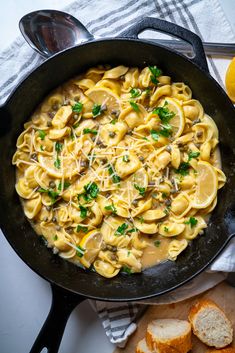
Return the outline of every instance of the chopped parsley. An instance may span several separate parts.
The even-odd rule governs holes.
[[[100,115],[102,114],[102,112],[101,105],[100,105],[96,103],[93,105],[92,112],[94,118],[95,118]]]
[[[144,92],[145,92],[146,96],[149,96],[151,92],[151,89],[150,88],[146,88]]]
[[[88,227],[83,226],[79,225],[78,225],[76,229],[77,232],[83,231],[81,232],[87,233],[88,231]]]
[[[51,199],[52,204],[53,204],[57,201],[59,194],[59,193],[54,191],[51,189],[38,188],[40,189],[36,190],[41,193],[47,193],[48,195]]]
[[[76,104],[72,106],[72,111],[76,113],[81,113],[83,106],[84,105],[80,102],[77,102]]]
[[[119,119],[115,118],[111,120],[111,124],[115,125],[118,120]]]
[[[140,96],[141,94],[141,93],[140,89],[134,88],[133,88],[130,90],[131,98],[136,98]]]
[[[55,149],[57,153],[61,152],[63,148],[63,144],[57,141],[55,144]]]
[[[158,240],[154,241],[154,243],[155,247],[159,247],[161,243],[161,241],[159,240]]]
[[[78,122],[72,126],[75,130],[80,124],[80,122]]]
[[[167,198],[168,196],[168,194],[164,192],[162,194],[162,198]]]
[[[166,100],[163,107],[159,107],[155,108],[152,112],[152,114],[157,114],[161,120],[162,123],[164,124],[168,124],[171,119],[175,116],[175,113],[171,111],[167,108],[168,103]]]
[[[117,214],[117,209],[116,208],[113,204],[111,205],[105,206],[104,208],[108,211],[110,211],[115,214],[116,212]]]
[[[126,231],[128,232],[125,233],[131,233],[136,232],[139,230],[136,228],[132,228]]]
[[[42,130],[38,130],[39,136],[41,140],[44,140],[46,135],[46,132]]]
[[[189,170],[190,166],[188,162],[182,162],[179,167],[179,168],[175,170],[176,173],[181,175],[184,176],[188,175],[189,174]]]
[[[58,240],[58,236],[56,235],[54,235],[53,239],[54,241]]]
[[[85,249],[80,246],[75,247],[77,248],[76,255],[81,258],[82,257],[84,256],[85,250]]]
[[[94,182],[91,182],[84,186],[84,193],[83,193],[80,195],[78,195],[78,201],[82,195],[84,199],[84,200],[88,202],[94,199],[98,196],[99,190],[99,189],[98,185]]]
[[[144,219],[142,215],[140,218],[139,216],[139,220],[142,225],[144,223]]]
[[[65,181],[64,180],[63,189],[63,190],[67,189],[71,184],[69,183],[71,182]],[[60,181],[58,186],[58,190],[61,191],[62,191],[62,182]]]
[[[152,75],[150,77],[152,83],[156,84],[160,83],[159,82],[157,78],[162,75],[162,71],[158,68],[156,67],[158,66],[150,66],[148,67]]]
[[[141,138],[146,141],[148,141],[150,140],[145,137]]]
[[[121,179],[115,172],[112,166],[110,165],[109,164],[108,169],[109,175],[113,177],[112,178],[113,183],[118,183],[122,180]]]
[[[193,158],[197,158],[200,154],[200,152],[194,152],[190,151],[188,155],[188,162],[192,160]]]
[[[151,130],[150,132],[151,136],[153,139],[153,140],[158,141],[159,137],[159,132],[155,130]]]
[[[165,232],[169,232],[169,228],[165,226],[164,229]]]
[[[118,227],[114,234],[117,236],[119,236],[124,235],[127,228],[128,228],[128,224],[124,223]]]
[[[185,224],[189,224],[191,227],[192,228],[197,225],[198,221],[196,218],[192,217],[190,217],[188,221],[185,221]]]
[[[128,155],[124,155],[122,159],[122,160],[127,163],[131,160],[130,159]]]
[[[55,144],[55,149],[57,153],[57,157],[54,163],[54,166],[58,169],[60,169],[61,165],[61,159],[60,161],[58,154],[62,151],[63,147],[63,144],[57,141]]]
[[[85,128],[84,130],[83,128],[83,133],[86,134],[90,133],[94,135],[97,135],[98,131],[93,129]]]
[[[140,195],[143,196],[145,195],[146,189],[145,187],[142,187],[137,184],[134,184],[135,189],[138,190]]]
[[[134,111],[138,112],[140,110],[138,104],[133,101],[130,101],[130,104]]]
[[[41,144],[40,146],[40,150],[43,151],[44,151],[44,148]]]
[[[58,169],[60,169],[61,165],[61,161],[57,155],[56,161],[55,159],[54,166]]]
[[[121,270],[123,272],[129,275],[131,275],[132,274],[132,270],[128,267],[127,266],[123,266]]]
[[[81,219],[82,217],[83,219],[87,217],[87,213],[88,211],[87,207],[85,207],[81,205],[79,205]]]

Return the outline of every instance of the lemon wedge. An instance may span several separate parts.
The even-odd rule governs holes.
[[[234,104],[235,102],[235,56],[230,63],[226,72],[225,82],[226,88],[227,93],[229,97],[232,101]]]
[[[168,97],[161,101],[161,102],[159,106],[164,106],[164,104],[167,104],[166,107],[170,112],[174,112],[175,116],[170,119],[169,124],[171,125],[172,129],[172,137],[175,138],[179,137],[182,133],[184,129],[185,123],[185,119],[183,110],[181,106],[175,99]]]
[[[101,247],[102,239],[102,235],[100,231],[98,230],[92,230],[83,237],[79,244],[79,246],[84,252],[83,256],[80,259],[80,263],[87,268],[90,268],[91,265],[94,261]]]
[[[39,162],[44,170],[46,170],[49,175],[54,177],[57,178],[62,178],[63,175],[65,179],[66,178],[70,178],[79,173],[79,171],[77,168],[76,161],[72,158],[70,158],[64,159],[62,163],[60,158],[60,162],[57,169],[55,162],[55,158],[49,156],[45,156],[40,154],[38,157]]]
[[[101,105],[106,105],[108,111],[116,111],[120,110],[120,102],[119,98],[113,91],[109,89],[104,87],[99,87],[101,88],[96,87],[86,91],[86,95],[95,103]]]
[[[194,199],[192,202],[192,207],[197,209],[204,208],[208,207],[213,201],[216,196],[218,187],[218,180],[216,170],[207,162],[203,161],[199,161],[196,168],[197,176],[197,181],[196,190],[195,194]]]

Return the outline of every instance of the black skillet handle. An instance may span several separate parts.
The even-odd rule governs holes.
[[[199,36],[192,32],[182,27],[170,22],[165,21],[160,19],[149,17],[145,17],[139,22],[129,28],[119,35],[123,37],[127,37],[138,38],[138,34],[142,32],[147,29],[151,29],[166,33],[178,37],[191,44],[195,55],[191,60],[193,62],[199,66],[202,69],[207,72],[209,72],[206,57],[203,46],[202,42]]]
[[[64,330],[68,319],[71,313],[75,307],[86,298],[80,296],[64,290],[52,284],[52,302],[51,306],[50,311],[44,324],[29,353],[40,353],[46,347],[48,353],[57,353],[62,339]]]

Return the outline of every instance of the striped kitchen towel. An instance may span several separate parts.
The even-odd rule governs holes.
[[[63,10],[78,18],[94,36],[105,37],[118,36],[122,31],[140,20],[145,16],[157,17],[169,21],[174,22],[198,34],[204,41],[223,42],[235,42],[235,36],[229,23],[226,18],[218,0],[99,0],[80,0],[72,3]],[[21,79],[36,67],[44,60],[27,45],[21,36],[7,49],[0,53],[0,103],[4,102]],[[90,301],[93,308],[97,311],[107,335],[111,342],[123,348],[129,336],[133,333],[136,327],[135,321],[147,306],[136,303],[110,303]],[[210,288],[224,279],[226,275],[217,271],[235,271],[235,262],[230,254],[235,252],[235,242],[230,245],[211,267],[211,273],[204,273],[186,285],[164,296],[146,302],[146,304],[162,304],[179,301],[199,293]],[[210,72],[222,86],[225,71],[229,61],[224,58],[213,58],[209,55],[208,60]],[[159,38],[160,34],[147,31],[140,37],[155,39]]]

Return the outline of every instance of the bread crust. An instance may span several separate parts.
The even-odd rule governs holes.
[[[189,352],[192,348],[191,335],[191,327],[189,327],[189,329],[185,334],[175,338],[166,340],[160,340],[156,339],[156,338],[148,328],[146,334],[146,340],[148,348],[153,351],[157,350],[160,353],[185,353]]]
[[[208,350],[204,353],[235,353],[235,348],[231,347],[225,347],[227,348],[217,349]]]
[[[146,339],[143,339],[139,341],[136,347],[136,348],[135,352],[138,353],[146,353],[145,350],[144,352],[140,346],[140,343]]]
[[[193,332],[202,342],[209,346],[212,346],[206,339],[203,339],[203,335],[200,335],[200,332],[196,329],[195,325],[195,321],[197,318],[197,314],[201,311],[205,309],[211,308],[216,309],[223,315],[226,320],[227,321],[231,331],[233,332],[232,324],[228,318],[227,317],[224,311],[213,301],[209,299],[202,299],[198,301],[190,308],[190,309],[188,317],[190,324],[191,322]],[[232,342],[226,342],[223,347],[218,347],[214,346],[214,347],[218,348],[222,348],[226,346]],[[216,352],[218,352],[217,349]]]

